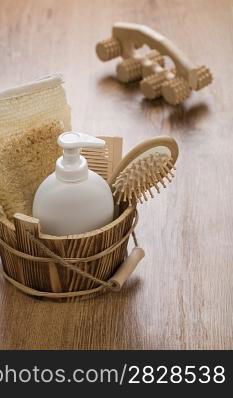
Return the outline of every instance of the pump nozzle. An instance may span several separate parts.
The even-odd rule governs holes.
[[[67,132],[60,134],[57,141],[59,146],[63,148],[64,149],[69,149],[80,148],[91,147],[95,148],[102,147],[105,145],[105,141],[89,135],[87,134],[70,132]]]
[[[105,141],[89,135],[80,133],[69,132],[65,132],[59,136],[57,142],[60,147],[63,148],[63,155],[57,160],[56,165],[56,177],[62,181],[73,182],[81,181],[87,178],[88,174],[88,168],[86,159],[80,155],[80,148],[86,148],[90,147],[97,148],[105,146]]]

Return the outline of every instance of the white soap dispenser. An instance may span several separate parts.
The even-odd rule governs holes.
[[[58,138],[58,145],[63,148],[63,156],[57,159],[55,172],[48,176],[39,187],[35,195],[33,206],[33,217],[40,219],[41,231],[48,234],[57,236],[84,233],[104,226],[113,220],[114,206],[112,193],[108,184],[103,178],[94,172],[88,169],[87,161],[84,157],[80,155],[80,148],[88,147],[99,148],[105,145],[104,141],[89,135],[71,132],[61,134]]]

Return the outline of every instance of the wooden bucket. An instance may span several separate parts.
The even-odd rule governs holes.
[[[119,283],[114,277],[127,256],[127,246],[130,235],[133,231],[137,221],[136,207],[120,208],[120,215],[111,223],[100,229],[83,234],[57,237],[40,233],[40,225],[37,219],[20,214],[15,214],[13,222],[2,216],[0,220],[0,251],[3,268],[2,273],[7,280],[19,289],[28,294],[38,296],[57,299],[97,295],[100,291],[111,290],[119,290],[122,284],[122,274]],[[123,275],[126,272],[123,266]]]
[[[100,229],[83,234],[63,236],[52,236],[41,233],[39,220],[19,213],[14,215],[11,223],[0,206],[0,252],[3,267],[0,271],[9,282],[27,294],[54,299],[64,298],[87,297],[94,296],[108,289],[113,290],[119,290],[125,281],[134,269],[144,254],[142,250],[138,248],[127,258],[127,246],[130,234],[132,233],[137,247],[134,231],[137,221],[137,213],[136,206],[129,206],[125,204],[116,208],[118,216],[113,222]],[[106,143],[104,149],[85,151],[84,155],[88,161],[89,168],[98,173],[107,180],[112,174],[114,169],[121,159],[122,151],[122,139],[118,137],[99,137],[104,139]]]

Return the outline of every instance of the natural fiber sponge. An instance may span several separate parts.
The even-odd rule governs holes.
[[[61,155],[61,150],[57,144],[57,138],[64,130],[63,124],[58,121],[54,121],[49,124],[23,132],[19,135],[9,136],[1,139],[0,146],[0,202],[8,218],[11,219],[16,212],[22,213],[28,215],[32,215],[32,207],[34,195],[41,182],[50,174],[54,171],[56,159]]]
[[[0,138],[12,135],[21,135],[22,132],[33,128],[41,127],[42,125],[49,124],[55,120],[59,120],[63,122],[65,131],[71,131],[71,115],[70,108],[67,102],[65,90],[63,86],[64,81],[62,75],[58,74],[49,76],[0,92]]]

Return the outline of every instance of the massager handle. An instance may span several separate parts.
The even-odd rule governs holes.
[[[188,82],[190,87],[196,89],[198,83],[197,78],[196,68],[180,49],[179,49],[168,39],[161,34],[143,25],[131,23],[120,22],[113,24],[112,32],[112,36],[120,42],[121,48],[121,56],[124,58],[135,57],[135,49],[147,44],[151,49],[155,49],[159,51],[161,55],[170,57],[173,61],[177,70],[177,74],[183,76]]]

